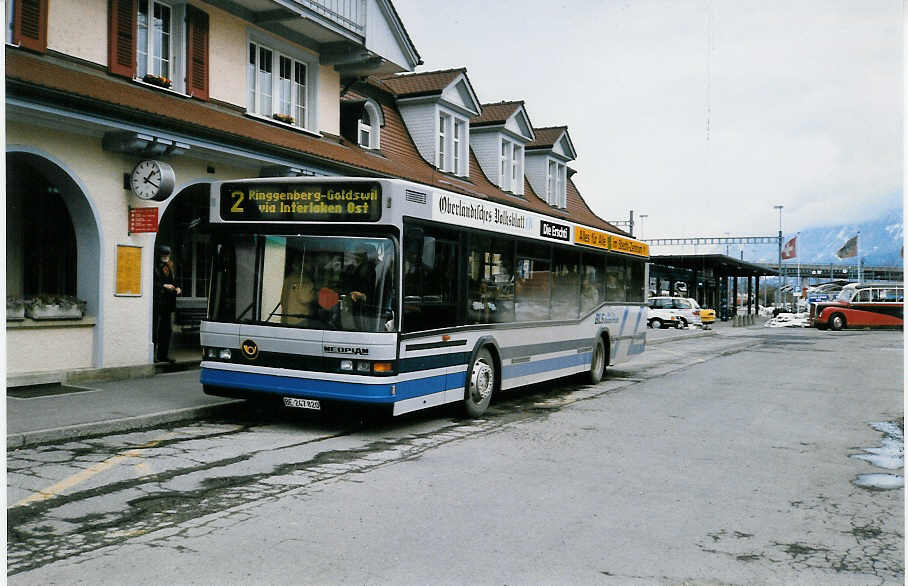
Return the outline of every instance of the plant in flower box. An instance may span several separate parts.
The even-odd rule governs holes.
[[[6,317],[7,321],[20,321],[25,319],[25,301],[22,297],[8,296],[7,299],[7,306]]]
[[[171,88],[172,82],[169,78],[162,76],[149,73],[143,76],[143,81],[150,84],[166,88]]]
[[[25,307],[27,316],[34,320],[67,319],[81,319],[85,312],[86,302],[70,295],[54,295],[40,294],[25,301]]]
[[[295,120],[294,117],[288,114],[278,113],[273,114],[273,118],[278,121],[282,122],[286,124],[294,124]]]

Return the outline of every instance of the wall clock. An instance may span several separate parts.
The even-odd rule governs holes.
[[[131,174],[130,181],[131,188],[137,197],[144,200],[164,201],[173,193],[175,186],[175,173],[169,164],[153,160],[143,160],[136,165]]]

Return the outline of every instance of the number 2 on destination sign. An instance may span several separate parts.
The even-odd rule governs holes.
[[[244,199],[244,193],[241,191],[234,191],[231,195],[236,198],[237,196],[238,198],[231,208],[231,212],[237,212],[241,213],[245,211],[241,205]]]

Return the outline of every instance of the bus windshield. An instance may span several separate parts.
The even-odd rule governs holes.
[[[216,244],[209,307],[209,320],[219,322],[279,325],[301,328],[370,332],[396,331],[397,326],[395,293],[394,244],[390,238],[245,234],[224,235]]]

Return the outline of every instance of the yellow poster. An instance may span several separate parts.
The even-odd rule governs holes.
[[[116,260],[116,272],[115,295],[130,296],[141,296],[141,263],[142,249],[140,246],[128,245],[117,245]]]
[[[610,250],[638,256],[649,256],[649,244],[613,235],[610,238]]]
[[[609,235],[605,233],[578,226],[576,226],[574,230],[574,239],[575,243],[604,249],[609,249]]]

